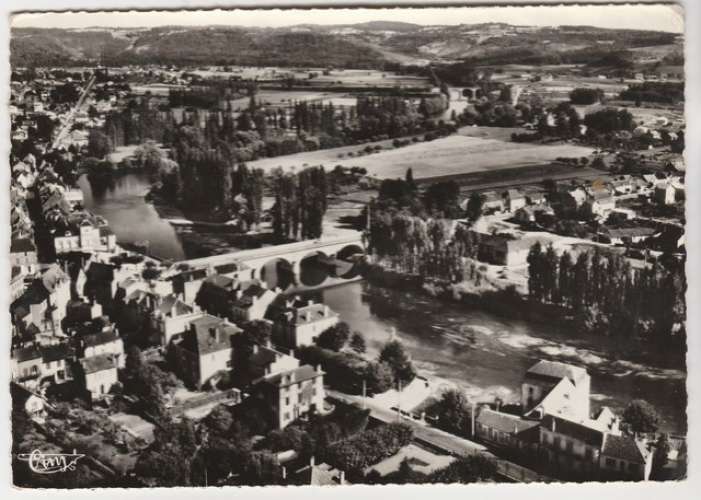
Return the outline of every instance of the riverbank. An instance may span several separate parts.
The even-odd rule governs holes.
[[[575,319],[569,310],[558,305],[533,302],[517,291],[515,287],[496,289],[473,287],[436,280],[427,280],[418,275],[407,274],[386,269],[379,265],[364,263],[359,270],[362,276],[375,286],[390,288],[398,290],[413,290],[441,301],[458,304],[467,308],[483,311],[513,320],[526,321],[558,328],[575,336],[585,337],[594,342],[598,348],[616,356],[621,355],[635,363],[651,364],[663,370],[686,370],[685,349],[663,349],[651,342],[645,342],[641,339],[626,339],[608,336],[585,330]]]
[[[373,284],[366,280],[326,289],[310,294],[309,298],[325,303],[349,324],[351,331],[361,332],[366,340],[368,357],[375,359],[387,341],[396,335],[410,353],[418,373],[431,381],[435,388],[458,387],[472,401],[493,402],[496,397],[505,402],[518,402],[524,374],[532,366],[542,359],[575,364],[586,368],[592,377],[591,402],[593,412],[605,405],[620,415],[632,399],[641,398],[650,402],[662,416],[661,429],[665,432],[686,433],[686,374],[684,370],[660,367],[655,364],[633,359],[625,349],[616,351],[606,345],[610,339],[577,333],[547,321],[533,321],[490,312],[453,300],[445,300],[434,297],[421,288],[404,287],[392,288]]]

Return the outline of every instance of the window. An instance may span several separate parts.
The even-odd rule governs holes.
[[[614,468],[616,463],[616,462],[614,459],[610,458],[606,458],[605,463],[607,467]]]
[[[231,368],[232,366],[232,362],[230,359],[226,361],[226,366],[227,368]]]
[[[560,449],[561,446],[560,445],[561,440],[560,437],[554,437],[554,441],[553,441],[555,449]]]
[[[290,416],[289,412],[288,412],[283,415],[283,420],[289,420]]]
[[[318,389],[314,388],[312,390],[312,394],[315,398],[317,395],[317,390]]]
[[[573,441],[567,440],[566,439],[565,444],[566,451],[571,453],[573,450]]]
[[[628,466],[628,472],[633,473],[637,472],[638,467],[637,464],[631,463],[629,463]]]
[[[587,447],[585,447],[585,458],[588,460],[592,460],[593,458],[593,451],[591,448]]]
[[[287,397],[285,399],[285,406],[288,406],[290,403],[290,399],[291,398]]]

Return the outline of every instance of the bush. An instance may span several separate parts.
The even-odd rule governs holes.
[[[395,454],[404,446],[408,445],[413,437],[413,431],[409,425],[402,423],[389,423],[354,437],[346,439],[330,447],[324,455],[324,460],[333,466],[352,474],[359,474],[367,467]]]
[[[569,95],[571,103],[576,104],[582,105],[586,105],[593,104],[600,101],[604,96],[604,94],[602,90],[598,88],[593,89],[589,88],[576,88],[571,91]]]
[[[360,394],[362,390],[362,381],[365,374],[367,362],[364,358],[356,354],[345,352],[336,352],[316,346],[304,346],[299,349],[297,353],[302,364],[308,364],[313,366],[320,365],[326,373],[325,382],[332,388],[351,394]]]
[[[319,347],[337,352],[341,350],[349,340],[350,334],[350,329],[347,323],[343,322],[339,322],[338,324],[328,328],[321,333],[316,339],[316,343]]]

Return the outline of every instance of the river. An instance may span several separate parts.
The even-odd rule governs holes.
[[[235,251],[248,245],[240,235],[223,231],[209,230],[202,228],[180,227],[176,229],[169,223],[163,219],[154,205],[145,201],[144,197],[149,191],[152,184],[147,173],[131,172],[126,174],[107,178],[97,183],[91,183],[85,174],[78,179],[78,186],[83,190],[85,207],[92,212],[105,218],[116,235],[120,244],[149,243],[149,254],[160,259],[175,261]],[[185,217],[175,209],[170,207],[161,207],[162,211],[172,212],[171,217],[180,218]]]
[[[591,376],[592,409],[609,406],[620,414],[631,399],[642,398],[654,405],[663,419],[661,427],[665,432],[685,434],[686,430],[686,373],[680,370],[650,366],[638,360],[628,359],[618,351],[614,356],[602,349],[600,337],[573,337],[570,333],[539,323],[507,319],[460,304],[440,301],[419,292],[390,290],[371,285],[366,282],[355,282],[323,290],[317,295],[349,324],[352,330],[362,332],[373,354],[390,338],[392,327],[410,352],[417,368],[426,375],[444,379],[450,384],[458,384],[475,401],[493,401],[496,395],[508,402],[519,400],[520,383],[526,370],[540,359],[550,359],[584,365]]]
[[[643,398],[655,406],[663,418],[662,429],[675,433],[686,433],[686,373],[682,370],[651,366],[620,351],[615,354],[597,337],[575,336],[547,324],[507,319],[463,305],[438,301],[418,292],[383,289],[364,282],[353,282],[314,292],[355,330],[365,334],[370,353],[376,353],[389,338],[392,327],[409,350],[417,367],[424,373],[461,386],[474,400],[487,401],[499,396],[506,401],[515,399],[523,376],[528,367],[541,359],[569,361],[586,366],[592,378],[592,407],[609,406],[620,412],[632,398]],[[106,218],[121,244],[149,240],[151,253],[162,258],[177,260],[202,254],[202,249],[188,251],[187,234],[176,232],[143,197],[149,189],[148,175],[132,173],[115,178],[107,187],[92,187],[84,176],[78,182],[84,193],[86,208]]]

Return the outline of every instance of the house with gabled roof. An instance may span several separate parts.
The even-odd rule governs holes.
[[[292,349],[302,346],[314,344],[315,340],[321,333],[339,322],[339,315],[324,304],[311,302],[286,301],[280,306],[273,305],[274,337],[276,342]]]
[[[179,338],[174,339],[169,346],[173,355],[175,372],[190,386],[200,389],[206,384],[216,384],[221,373],[228,373],[233,369],[234,337],[242,332],[240,328],[224,319],[205,314],[200,318],[191,321],[189,329]]]
[[[282,291],[278,289],[272,291],[257,281],[249,281],[241,284],[235,293],[231,307],[232,316],[235,320],[244,321],[248,321],[264,319],[269,306]]]
[[[204,314],[197,305],[184,302],[180,297],[174,294],[171,294],[164,297],[151,315],[151,324],[154,331],[158,332],[161,346],[167,347],[173,337],[180,336],[188,329],[191,322],[204,316]]]
[[[52,384],[60,384],[68,382],[73,379],[72,364],[76,357],[75,350],[66,342],[50,345],[44,345],[39,348],[42,356],[42,383],[48,382]]]
[[[77,378],[90,396],[92,400],[98,400],[104,398],[118,381],[118,366],[117,361],[112,354],[102,354],[95,356],[82,358],[77,365]]]
[[[79,341],[82,357],[87,358],[109,354],[115,362],[118,368],[123,368],[125,364],[125,358],[123,341],[116,328],[113,324],[109,324],[100,331],[81,336]]]
[[[539,443],[539,431],[540,421],[527,419],[520,416],[496,411],[484,406],[479,412],[475,419],[475,436],[482,441],[505,449],[520,449],[531,448]]]
[[[600,454],[600,467],[603,476],[609,479],[636,480],[648,480],[651,470],[653,453],[643,440],[637,440],[634,436],[606,434]]]
[[[530,368],[526,373],[521,388],[521,403],[523,415],[527,417],[540,418],[547,414],[559,414],[568,415],[575,418],[588,419],[590,414],[590,377],[584,368],[560,362],[541,360]]]
[[[282,429],[295,420],[311,412],[323,413],[325,395],[323,380],[324,373],[320,367],[315,368],[309,365],[304,365],[295,369],[267,376],[259,380],[252,388],[252,396],[264,401],[265,406],[268,410],[271,423],[276,429]]]
[[[15,382],[32,390],[38,388],[42,372],[43,361],[41,352],[37,344],[34,344],[12,350],[10,366],[11,368],[11,379]]]

